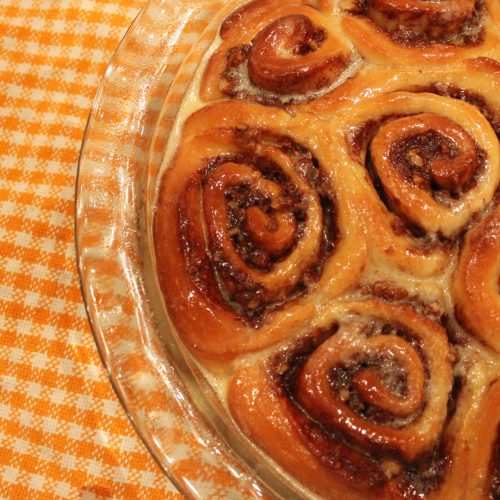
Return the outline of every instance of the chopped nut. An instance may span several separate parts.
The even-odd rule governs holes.
[[[413,183],[419,186],[421,186],[425,184],[425,179],[421,176],[417,174],[412,175],[412,179]]]
[[[413,165],[417,167],[421,168],[425,165],[423,160],[414,149],[411,149],[407,154],[407,160]]]
[[[219,88],[221,92],[227,91],[230,90],[230,82],[228,82],[228,80],[224,78],[221,78],[219,82]]]
[[[348,401],[350,397],[350,393],[348,389],[342,389],[339,393],[339,397],[343,402]]]
[[[443,313],[444,311],[443,307],[437,302],[434,302],[430,304],[430,310],[437,315],[439,315]]]
[[[387,460],[382,462],[381,466],[384,473],[388,479],[389,479],[400,474],[402,470],[402,466],[398,463],[390,460]]]
[[[254,309],[258,307],[259,305],[259,300],[254,298],[247,304],[247,307],[250,309]]]
[[[440,152],[444,155],[449,155],[451,149],[450,149],[449,145],[445,142],[444,142],[440,144]]]

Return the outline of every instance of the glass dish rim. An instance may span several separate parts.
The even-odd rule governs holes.
[[[75,255],[78,277],[78,281],[88,322],[102,363],[112,388],[133,428],[150,454],[163,472],[182,495],[189,498],[203,498],[204,493],[203,488],[191,486],[187,488],[183,478],[174,473],[171,468],[167,466],[155,450],[141,425],[134,417],[127,401],[122,384],[118,379],[103,344],[102,330],[97,325],[90,308],[89,292],[86,286],[82,261],[82,245],[79,240],[82,231],[78,213],[81,200],[79,189],[81,185],[82,172],[84,168],[84,154],[85,148],[88,143],[93,120],[104,97],[105,84],[109,76],[109,71],[121,53],[126,50],[131,38],[152,6],[162,4],[167,4],[166,0],[148,0],[140,10],[124,33],[108,62],[107,67],[99,82],[86,122],[77,163],[77,170],[75,184],[74,213]],[[222,463],[221,468],[229,468],[231,473],[233,467],[239,468],[237,464],[231,463]],[[202,427],[201,431],[211,431]],[[193,405],[189,401],[188,406]],[[190,406],[187,411],[191,411]]]
[[[109,364],[100,345],[100,340],[88,304],[89,300],[85,288],[81,262],[80,246],[78,237],[79,229],[77,212],[79,200],[78,191],[82,169],[84,147],[87,142],[92,119],[95,114],[102,96],[106,76],[105,72],[101,77],[86,120],[77,162],[77,169],[75,181],[74,211],[73,226],[75,237],[74,241],[75,253],[75,260],[78,277],[78,285],[80,289],[89,326],[103,367],[106,371],[106,375],[114,393],[125,413],[129,422],[152,458],[180,493],[187,496],[187,492],[178,479],[170,470],[164,467],[149,443],[141,428],[137,424],[130,413],[123,394],[116,383]],[[118,54],[125,46],[129,35],[140,21],[150,2],[141,7],[125,31],[107,64],[107,69],[112,64]]]

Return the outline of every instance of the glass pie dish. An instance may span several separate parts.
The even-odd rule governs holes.
[[[269,494],[294,496],[287,480],[260,459],[256,449],[243,441],[197,369],[185,354],[167,317],[152,270],[149,239],[146,229],[151,184],[159,165],[175,112],[185,90],[182,75],[171,85],[183,60],[191,54],[194,41],[197,51],[205,49],[216,29],[205,26],[224,5],[222,1],[150,0],[129,29],[110,62],[97,93],[85,132],[79,164],[76,193],[76,238],[77,260],[85,304],[97,345],[113,386],[133,425],[155,459],[179,490],[188,497],[260,498]],[[183,67],[189,82],[189,61]]]

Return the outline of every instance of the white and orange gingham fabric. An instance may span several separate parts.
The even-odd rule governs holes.
[[[112,389],[97,352],[82,302],[75,261],[73,218],[75,181],[79,151],[86,121],[99,81],[116,46],[143,4],[142,0],[0,0],[0,384],[0,498],[182,498],[150,456],[130,424]]]

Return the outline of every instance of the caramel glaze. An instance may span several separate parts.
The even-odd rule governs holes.
[[[275,41],[277,37],[284,37],[288,34],[285,47],[281,46],[281,50],[285,49],[294,56],[304,56],[320,48],[328,35],[325,30],[315,26],[307,16],[295,14],[279,18],[262,30],[253,40],[249,50],[248,65],[249,76],[252,82],[261,88],[279,93],[285,93],[300,92],[310,90],[317,90],[328,85],[328,77],[321,74],[331,65],[336,66],[336,58],[331,59],[323,65],[297,69],[291,73],[285,68],[285,72],[281,74],[274,74],[278,68],[273,58],[278,47]],[[306,85],[304,81],[305,77],[309,80]],[[292,34],[288,33],[291,26]]]
[[[338,75],[347,67],[350,61],[343,54],[330,58],[324,67],[317,66],[309,69],[306,75],[304,70],[300,69],[292,71],[288,68],[287,72],[279,75],[273,75],[273,67],[262,73],[262,60],[265,59],[265,54],[256,54],[257,49],[253,50],[252,44],[235,46],[227,52],[225,69],[221,76],[221,90],[227,97],[246,99],[266,105],[281,107],[291,104],[304,103],[314,99],[314,92],[327,88],[334,79],[325,74],[326,69],[339,68],[334,72]],[[305,54],[310,44],[300,44],[296,47],[299,54]],[[243,74],[248,71],[250,82],[245,86]],[[308,87],[303,90],[310,93],[310,96],[298,93],[304,85]],[[322,32],[317,32],[316,38],[321,40]]]
[[[320,301],[313,295],[312,327],[300,327],[301,337],[290,336],[280,346],[255,352],[226,364],[228,378],[217,389],[243,432],[305,486],[325,496],[347,492],[348,497],[402,499],[448,494],[449,475],[464,475],[466,484],[474,480],[472,453],[480,452],[481,484],[491,499],[500,499],[500,428],[496,419],[490,449],[480,451],[474,436],[464,436],[463,419],[496,418],[497,400],[474,398],[498,373],[491,350],[500,351],[495,327],[471,328],[489,315],[481,311],[482,300],[467,313],[446,290],[456,268],[474,260],[467,253],[482,229],[498,225],[498,215],[491,214],[500,197],[500,186],[492,203],[489,192],[483,207],[475,208],[447,232],[427,230],[406,213],[402,202],[420,189],[450,213],[473,190],[491,165],[498,165],[498,156],[460,120],[467,106],[454,102],[464,108],[447,118],[442,107],[419,109],[400,106],[352,127],[348,135],[348,154],[358,163],[378,211],[379,199],[392,214],[389,228],[397,235],[409,235],[418,240],[418,249],[402,247],[406,255],[432,255],[437,248],[448,259],[434,283],[414,277],[419,261],[409,270],[404,266],[374,269],[380,256],[363,263],[366,279],[346,290],[347,296]],[[249,327],[251,339],[264,330],[272,311],[287,311],[286,304],[298,297],[301,302],[320,280],[327,258],[350,238],[342,229],[342,189],[338,187],[339,213],[332,183],[312,152],[290,138],[254,125],[263,118],[253,111],[254,126],[223,125],[218,131],[227,140],[227,153],[204,158],[180,195],[177,213],[181,247],[190,280],[203,295],[237,317],[225,334],[231,340],[238,326]],[[289,12],[276,0],[255,0],[243,6],[223,21],[220,31],[222,49],[212,54],[205,75],[213,77],[210,99],[200,91],[202,101],[234,97],[280,107],[293,103],[306,103],[322,94],[351,62],[350,50],[332,51],[335,29],[311,12],[311,3]],[[399,52],[453,50],[478,45],[488,38],[485,1],[359,0],[346,17],[357,22],[362,15],[380,38],[399,44]],[[253,281],[248,270],[266,275],[293,253],[306,232],[309,210],[302,194],[272,155],[266,156],[266,146],[290,158],[297,176],[319,195],[322,226],[319,244],[297,273],[299,279],[274,289]],[[478,108],[500,139],[500,115],[494,101],[470,89],[469,81],[455,85],[426,79],[424,85],[412,86],[410,77],[402,84],[406,93],[430,93],[463,101]],[[413,189],[387,190],[378,163],[380,157],[389,164],[390,176]],[[318,320],[346,303],[346,299],[373,301],[362,318],[359,306],[348,306],[339,314]],[[222,205],[226,215],[223,239],[209,221]],[[499,71],[498,62],[479,57],[477,71]],[[243,264],[240,268],[224,252],[229,246]],[[378,136],[389,136],[377,156],[375,145]],[[244,181],[224,183],[224,178],[239,173]],[[433,432],[428,441],[423,438],[429,419]],[[222,187],[222,196],[210,198],[210,190]],[[316,54],[313,64],[296,62]],[[332,161],[331,170],[342,170],[342,163]],[[477,228],[464,237],[464,232],[481,219]],[[386,255],[396,250],[384,242]],[[348,97],[344,106],[359,106]],[[352,206],[363,207],[361,195]],[[280,187],[260,189],[258,183]],[[316,56],[327,48],[329,57]],[[477,289],[463,292],[478,296]],[[265,113],[284,113],[274,108]],[[278,197],[268,194],[278,188]],[[319,147],[315,153],[323,161]]]
[[[497,136],[500,140],[500,109],[491,107],[485,98],[481,94],[468,89],[464,89],[454,85],[436,82],[428,86],[420,86],[410,87],[407,91],[418,92],[431,92],[439,95],[461,100],[477,107],[485,117],[491,125]]]
[[[475,187],[486,166],[487,154],[464,130],[447,120],[449,128],[459,129],[457,137],[450,137],[430,127],[423,132],[405,136],[390,146],[387,157],[401,173],[404,181],[413,186],[429,191],[436,200],[445,206],[449,206],[463,194]],[[436,244],[453,244],[453,239],[447,238],[443,234],[430,235],[398,207],[398,200],[391,197],[386,191],[374,164],[371,146],[373,140],[381,128],[395,122],[402,123],[417,118],[420,126],[423,117],[432,121],[432,115],[416,115],[408,117],[397,115],[383,116],[376,120],[370,120],[351,131],[348,139],[350,155],[353,159],[360,160],[362,152],[366,150],[365,166],[371,177],[373,184],[385,206],[398,217],[392,227],[396,234],[408,234],[427,242],[428,249],[434,248]],[[459,152],[458,145],[460,141],[465,144],[466,153]],[[436,165],[441,165],[438,172],[432,168]],[[441,117],[440,121],[446,120]]]
[[[258,15],[266,12],[268,5],[268,0],[255,0],[237,9],[222,22],[220,30],[220,35],[224,40],[230,31],[235,28],[239,28],[244,23],[245,19],[248,15]]]
[[[484,171],[486,153],[468,136],[467,141],[468,151],[464,154],[460,154],[456,142],[437,131],[431,130],[424,133],[411,136],[393,146],[389,153],[391,161],[401,170],[406,181],[424,189],[432,190],[434,196],[444,204],[447,202],[446,198],[457,199],[461,195],[474,187],[480,174]],[[446,170],[444,164],[454,162],[458,168]],[[443,165],[439,169],[438,164]],[[414,173],[417,168],[418,173]]]
[[[500,208],[498,204],[488,216],[467,233],[463,243],[459,260],[454,276],[453,287],[455,303],[455,315],[463,327],[493,349],[500,353],[500,312],[498,299],[500,291],[499,281],[500,277],[498,259],[500,244]]]
[[[250,183],[243,183],[228,187],[225,193],[225,198],[228,209],[228,228],[235,248],[247,265],[265,271],[269,271],[273,265],[287,257],[293,249],[298,239],[302,236],[304,229],[304,222],[307,217],[307,207],[300,194],[291,181],[280,169],[278,165],[267,158],[247,153],[240,153],[233,155],[226,155],[211,160],[202,179],[202,183],[208,182],[209,173],[223,164],[230,162],[239,165],[250,165],[262,174],[263,178],[271,181],[281,186],[283,190],[282,198],[278,202],[274,201],[267,195],[254,188]],[[281,217],[284,228],[280,232],[285,233],[282,237],[266,241],[266,237],[269,232],[276,234],[280,225],[279,214],[288,213]],[[260,223],[266,227],[259,230],[256,226]],[[252,215],[259,213],[264,215]],[[259,212],[255,212],[256,207]]]
[[[236,145],[247,151],[207,159],[205,168],[195,173],[179,203],[178,216],[182,245],[189,273],[194,284],[214,302],[232,309],[256,327],[261,322],[267,309],[275,309],[304,292],[321,274],[322,265],[337,243],[334,191],[318,162],[306,149],[288,138],[265,130],[242,128],[232,130]],[[252,173],[240,182],[227,184],[223,195],[228,217],[227,230],[235,249],[247,266],[265,273],[271,270],[275,264],[285,259],[294,249],[304,230],[304,225],[307,219],[307,205],[290,179],[275,162],[265,157],[248,152],[256,144],[270,143],[291,158],[299,175],[319,193],[323,214],[323,233],[317,255],[306,269],[300,282],[291,289],[267,291],[253,281],[243,270],[237,269],[225,255],[224,241],[220,240],[217,231],[209,231],[209,253],[206,248],[204,231],[201,226],[192,222],[198,220],[197,213],[201,208],[198,200],[200,185],[203,190],[224,181],[217,176],[217,170],[229,166],[239,174],[246,169],[261,173],[259,178],[281,187],[280,196],[274,198],[252,185]],[[205,192],[204,212],[206,217],[216,210]]]
[[[276,10],[276,17],[262,27],[249,42],[228,47],[225,57],[225,63],[218,85],[222,94],[234,98],[244,98],[268,105],[283,106],[293,103],[301,103],[310,101],[318,91],[324,91],[338,79],[350,64],[352,58],[348,50],[340,44],[328,30],[307,16],[307,12],[320,16],[315,10],[310,7],[294,12],[292,3],[290,15],[282,8]],[[243,20],[248,21],[250,25],[263,14],[263,2],[255,1],[239,9],[224,21],[220,30],[221,37],[225,43],[235,37],[234,32]]]
[[[257,53],[258,48],[253,50],[252,44],[236,46],[228,51],[225,69],[221,76],[221,90],[227,97],[248,99],[262,104],[282,107],[292,103],[303,103],[313,99],[314,95],[307,96],[297,94],[301,90],[312,93],[328,87],[334,79],[324,73],[330,69],[337,68],[336,75],[340,75],[341,71],[349,65],[349,59],[342,55],[335,56],[329,59],[324,67],[317,66],[311,68],[306,72],[302,69],[293,70],[287,69],[286,73],[275,75],[271,66],[267,71],[262,71],[262,60],[266,58],[264,53]],[[297,52],[305,55],[311,44],[306,43],[297,45]],[[250,85],[254,86],[254,90],[243,82],[245,71],[249,73]],[[324,36],[323,32],[316,32],[315,39],[320,40]],[[264,90],[259,92],[259,88]]]
[[[336,428],[319,421],[301,406],[298,397],[298,379],[309,357],[317,348],[337,331],[338,325],[334,324],[329,328],[319,329],[311,335],[296,341],[290,348],[275,355],[268,363],[268,371],[278,396],[289,401],[289,409],[306,441],[311,452],[326,466],[333,469],[346,480],[355,482],[360,491],[367,490],[375,497],[394,498],[419,498],[439,486],[449,461],[451,441],[445,439],[414,461],[405,462],[395,451],[376,446],[369,450],[364,449]],[[349,408],[364,418],[388,426],[397,427],[402,424],[389,413],[366,404],[353,383],[358,373],[372,369],[376,371],[386,389],[400,397],[407,396],[408,382],[404,369],[393,360],[384,359],[379,356],[347,360],[343,365],[334,366],[330,373],[331,392],[348,394]],[[417,351],[428,375],[427,362],[421,345],[404,326],[396,323],[390,324],[375,320],[368,335],[396,335],[410,342]],[[452,419],[463,383],[461,377],[456,377],[448,400],[447,423]],[[424,400],[416,411],[409,417],[409,421],[417,419],[426,404]],[[393,481],[393,475],[398,477]]]
[[[404,2],[400,0],[358,0],[350,10],[350,14],[364,16],[371,20],[378,28],[382,30],[396,43],[410,47],[423,47],[433,44],[449,44],[459,46],[472,46],[480,44],[484,37],[482,26],[485,8],[483,0],[454,0],[447,2],[428,2],[420,0],[413,0],[409,2]]]
[[[280,353],[270,360],[268,370],[278,396],[289,401],[288,407],[302,432],[310,445],[310,450],[325,466],[333,468],[347,480],[359,482],[361,490],[370,490],[377,494],[381,494],[385,489],[384,475],[373,458],[365,456],[342,441],[342,437],[332,429],[326,429],[303,412],[295,398],[297,377],[309,356],[322,342],[335,333],[338,325],[332,325],[331,329],[317,330],[316,335],[300,339],[289,350]]]

